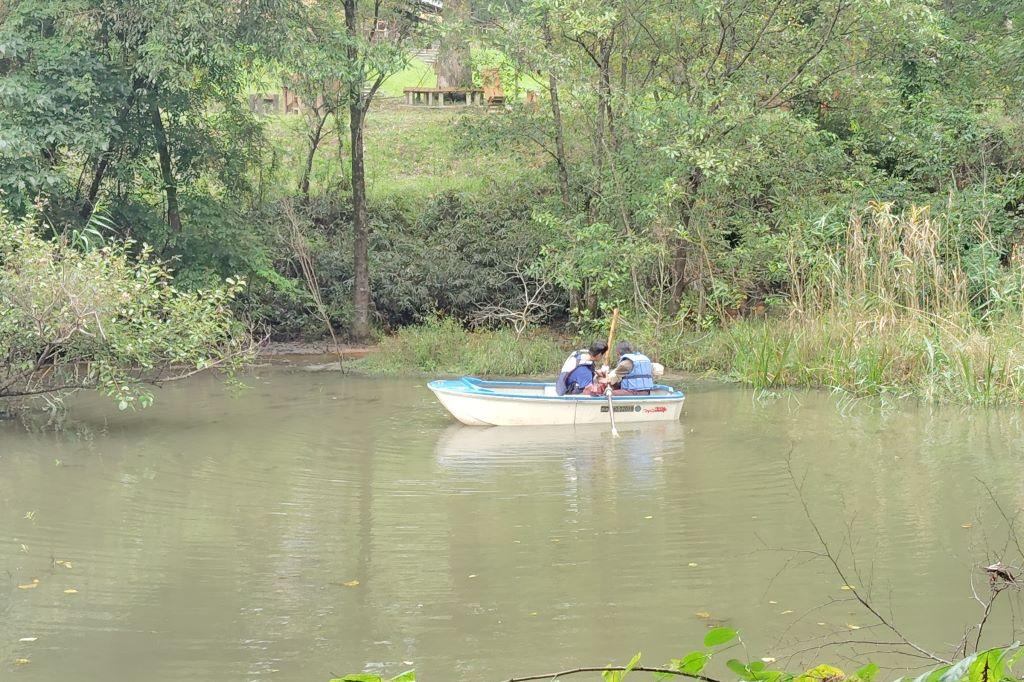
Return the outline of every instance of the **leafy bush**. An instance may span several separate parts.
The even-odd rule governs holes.
[[[539,256],[546,233],[532,221],[530,203],[534,194],[529,187],[509,187],[504,194],[475,197],[457,193],[444,193],[412,205],[391,198],[371,206],[371,291],[379,327],[389,330],[421,322],[439,313],[468,323],[485,306],[500,304],[516,307],[522,288],[511,280],[517,270],[524,271]],[[304,206],[301,218],[323,296],[337,329],[347,328],[352,276],[350,214],[347,203],[315,198]],[[280,335],[322,333],[323,323],[307,322],[309,305],[302,282],[291,288],[285,281],[269,282],[260,299],[246,299],[259,310],[253,310]],[[274,211],[257,216],[275,259],[276,274],[294,284],[301,277],[283,218]],[[544,299],[556,311],[552,319],[564,318],[564,293],[556,289]]]
[[[62,236],[50,242],[37,235],[30,217],[16,223],[0,212],[0,398],[40,395],[56,396],[79,389],[96,389],[114,399],[121,409],[151,404],[152,396],[144,387],[214,368],[230,371],[247,357],[248,337],[230,309],[244,282],[229,279],[226,286],[190,291],[176,289],[167,266],[153,259],[149,247],[143,246],[135,254],[133,242],[113,242],[95,249],[81,243],[78,248]]]
[[[525,682],[529,680],[559,680],[578,675],[599,673],[603,682],[621,682],[627,678],[638,679],[637,674],[652,673],[653,677],[643,677],[661,682],[674,679],[692,679],[704,682],[720,682],[708,668],[709,663],[740,642],[738,631],[727,627],[716,627],[706,633],[702,647],[664,665],[652,667],[641,663],[641,653],[637,654],[625,665],[586,666],[555,673],[512,678],[509,682]],[[1018,682],[1022,677],[1012,669],[1024,653],[1018,642],[1007,646],[977,651],[958,660],[944,664],[913,678],[914,682]],[[801,673],[769,668],[774,658],[746,661],[730,657],[724,664],[732,675],[723,679],[736,679],[746,682],[872,682],[879,674],[880,666],[870,663],[859,668],[851,675],[830,664],[819,664]],[[410,670],[387,680],[381,676],[367,673],[354,674],[334,679],[329,682],[415,682],[415,671]],[[894,682],[903,682],[911,678],[899,677]]]

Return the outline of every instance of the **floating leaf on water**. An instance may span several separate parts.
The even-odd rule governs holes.
[[[856,625],[852,624],[847,624],[846,627],[851,630],[859,630],[861,626]]]
[[[25,544],[20,544],[20,551],[23,553],[27,554],[30,552]]]
[[[401,662],[405,665],[412,665],[415,663],[412,661],[403,661]]]
[[[968,529],[972,528],[973,527],[973,523],[968,522],[966,523],[961,524],[961,528]]]
[[[39,585],[40,581],[38,578],[33,578],[30,583],[18,585],[18,588],[23,590],[34,589]]]
[[[698,563],[694,562],[689,562],[688,565],[690,567],[697,567],[698,565]]]
[[[788,609],[783,611],[782,611],[780,615],[787,615],[793,613],[793,611],[792,609]]]
[[[536,612],[532,612],[528,615],[533,616],[537,616],[538,614],[538,612],[534,611]]]
[[[476,578],[477,576],[477,574],[469,574],[468,577],[471,578]]]
[[[26,512],[23,518],[30,520],[34,520],[34,519],[36,512],[35,510],[31,511]]]
[[[774,600],[769,600],[769,602],[767,602],[771,605],[775,605],[779,603],[778,602]]]
[[[345,586],[348,587],[354,587],[359,585],[361,581],[354,579],[352,580],[341,583]]]
[[[825,626],[827,624],[823,622],[818,622],[817,625],[821,626]]]
[[[848,584],[843,584],[840,589],[842,590],[849,591],[856,590],[856,587]]]
[[[653,519],[653,515],[648,515],[643,518],[647,519]]]
[[[78,590],[74,588],[69,588],[64,590],[64,594],[77,594]]]
[[[24,637],[17,640],[20,642],[25,643],[29,643],[37,641],[38,637]]]
[[[70,561],[62,560],[57,560],[54,562],[56,566],[57,565],[70,570],[73,566]]]
[[[711,614],[709,612],[703,611],[699,611],[694,614],[697,618],[706,620],[711,618]]]
[[[26,658],[19,658],[15,659],[14,663],[19,666],[24,665],[26,665],[30,663],[30,659]]]
[[[776,662],[777,659],[773,657],[762,657],[760,660],[765,663],[772,663]]]

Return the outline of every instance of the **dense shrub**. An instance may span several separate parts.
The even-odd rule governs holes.
[[[384,200],[372,206],[371,289],[378,325],[387,331],[424,320],[438,313],[469,323],[483,306],[503,303],[513,308],[521,302],[521,284],[511,280],[518,270],[524,273],[540,254],[545,232],[532,218],[533,190],[513,187],[501,194],[477,197],[459,193],[444,193],[412,205],[395,200]],[[348,206],[343,203],[315,199],[300,210],[301,229],[314,257],[318,282],[334,323],[341,330],[347,326],[352,271]],[[249,298],[254,310],[280,335],[323,334],[323,324],[306,319],[310,303],[290,240],[290,228],[280,216],[271,213],[262,215],[263,229],[276,254],[277,273],[296,286],[281,282],[263,288],[260,299]],[[550,300],[556,304],[562,295],[555,291]]]
[[[79,389],[98,389],[118,402],[121,409],[148,405],[152,397],[145,387],[215,367],[231,370],[247,356],[248,334],[231,313],[232,302],[244,283],[229,279],[226,285],[188,291],[176,289],[167,266],[153,259],[149,247],[142,247],[136,255],[128,242],[99,243],[97,231],[60,234],[52,239],[42,238],[30,217],[15,223],[0,212],[0,398],[59,395]]]

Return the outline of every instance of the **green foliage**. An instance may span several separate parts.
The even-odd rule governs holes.
[[[13,221],[0,212],[0,399],[43,395],[55,397],[77,389],[95,389],[111,397],[123,409],[149,406],[153,398],[146,386],[213,368],[231,371],[246,359],[246,333],[231,313],[231,304],[245,282],[228,279],[226,286],[190,291],[176,289],[167,266],[153,259],[151,248],[144,246],[136,252],[134,243],[109,240],[105,245],[82,251],[64,238],[48,241],[37,235],[32,219]]]
[[[498,305],[514,309],[523,307],[523,288],[517,274],[522,274],[532,295],[542,279],[525,271],[541,251],[544,236],[536,231],[530,219],[531,186],[510,187],[506,196],[481,200],[465,193],[446,192],[415,203],[380,200],[369,215],[374,229],[371,244],[372,287],[380,326],[389,330],[422,321],[440,311],[463,322],[488,324],[481,316],[482,308]],[[336,202],[313,199],[298,211],[316,268],[318,279],[336,327],[346,329],[349,314],[348,289],[352,276],[348,206]],[[262,294],[260,315],[280,334],[322,333],[322,323],[307,324],[309,302],[300,290],[289,291],[277,282],[273,291]],[[284,257],[292,250],[288,225],[272,214],[258,217],[274,240],[268,250],[282,255],[275,264],[283,276],[301,277],[292,259]],[[557,321],[562,292],[545,290],[540,302],[554,306]]]
[[[330,682],[415,682],[416,678],[414,671],[410,670],[393,677],[386,680],[380,676],[365,673],[346,675],[345,677],[332,679]]]
[[[521,71],[521,65],[500,50],[488,47],[482,46],[471,51],[471,65],[473,77],[473,83],[475,87],[484,87],[485,82],[483,75],[486,70],[497,70],[501,85],[507,97],[514,99],[518,97],[523,86],[533,86],[535,90],[538,86],[535,81]]]
[[[863,394],[904,390],[983,403],[1003,401],[1014,382],[1013,355],[999,350],[1024,312],[1024,126],[1021,119],[1024,35],[1006,28],[1020,12],[986,3],[934,3],[917,0],[846,2],[657,3],[532,0],[474,9],[473,69],[498,68],[510,96],[522,85],[542,93],[534,105],[513,100],[501,116],[376,106],[364,122],[371,238],[371,286],[376,325],[385,332],[439,314],[477,323],[482,310],[522,305],[516,283],[545,288],[543,322],[571,321],[573,332],[597,331],[612,306],[637,311],[634,337],[689,366],[714,366],[762,386],[790,383],[848,386]],[[99,204],[110,221],[98,234],[152,243],[156,256],[173,262],[181,288],[205,288],[237,273],[252,284],[232,305],[282,337],[321,333],[281,212],[299,193],[328,314],[339,330],[353,321],[348,106],[365,104],[372,89],[391,96],[434,75],[411,56],[425,34],[400,2],[357,3],[359,31],[348,34],[342,1],[263,0],[236,5],[210,0],[11,0],[0,11],[0,201],[17,216],[36,209],[70,241],[85,248],[99,239],[87,222]],[[305,100],[302,116],[255,119],[245,105],[252,89],[277,91],[283,79]],[[785,322],[808,332],[787,341],[743,323],[723,333],[739,317],[772,313],[806,319]],[[856,329],[842,315],[885,329],[902,328],[919,360],[889,345],[890,331],[872,342],[838,336]],[[828,364],[799,369],[817,332],[829,334]],[[707,358],[692,359],[694,332],[708,333]],[[387,40],[371,31],[379,18],[389,25]],[[559,115],[552,108],[551,77],[560,96]],[[983,336],[992,352],[977,350]]]
[[[915,678],[913,682],[1015,682],[1021,678],[1013,672],[1013,666],[1022,655],[1019,642],[1011,645],[976,652],[953,664],[944,665]],[[765,659],[744,663],[737,659],[729,659],[725,665],[728,670],[744,682],[873,682],[879,671],[877,664],[867,664],[848,676],[842,669],[828,664],[820,664],[800,673],[769,669]],[[705,679],[715,682],[714,674],[705,671],[705,665],[713,653],[709,650],[696,652],[683,658],[671,661],[665,668],[645,668],[641,666],[641,653],[636,653],[625,666],[609,665],[603,669],[594,668],[578,671],[599,670],[603,682],[620,682],[636,672],[649,672],[660,682],[667,680],[693,678]],[[415,672],[411,670],[387,680],[378,675],[363,673],[334,678],[329,682],[415,682]],[[704,643],[707,648],[724,645],[739,635],[736,631],[725,628],[717,628],[711,632],[723,631],[716,635],[717,644]],[[893,682],[909,682],[909,678],[900,677]],[[692,665],[699,660],[700,665]]]
[[[954,664],[941,666],[918,676],[913,682],[1001,682],[1020,679],[1020,675],[1013,674],[1013,666],[1023,654],[1019,642],[1006,647],[1000,647],[979,651],[967,656]],[[905,678],[899,678],[894,682],[910,682]]]

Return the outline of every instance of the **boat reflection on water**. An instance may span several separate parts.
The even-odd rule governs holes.
[[[649,422],[632,424],[619,428],[619,438],[612,438],[609,427],[588,426],[482,427],[454,425],[442,432],[436,447],[437,464],[446,471],[475,477],[512,470],[535,469],[539,466],[560,464],[579,474],[595,472],[599,470],[624,471],[636,483],[654,483],[664,457],[671,453],[682,456],[685,428],[680,422]]]

